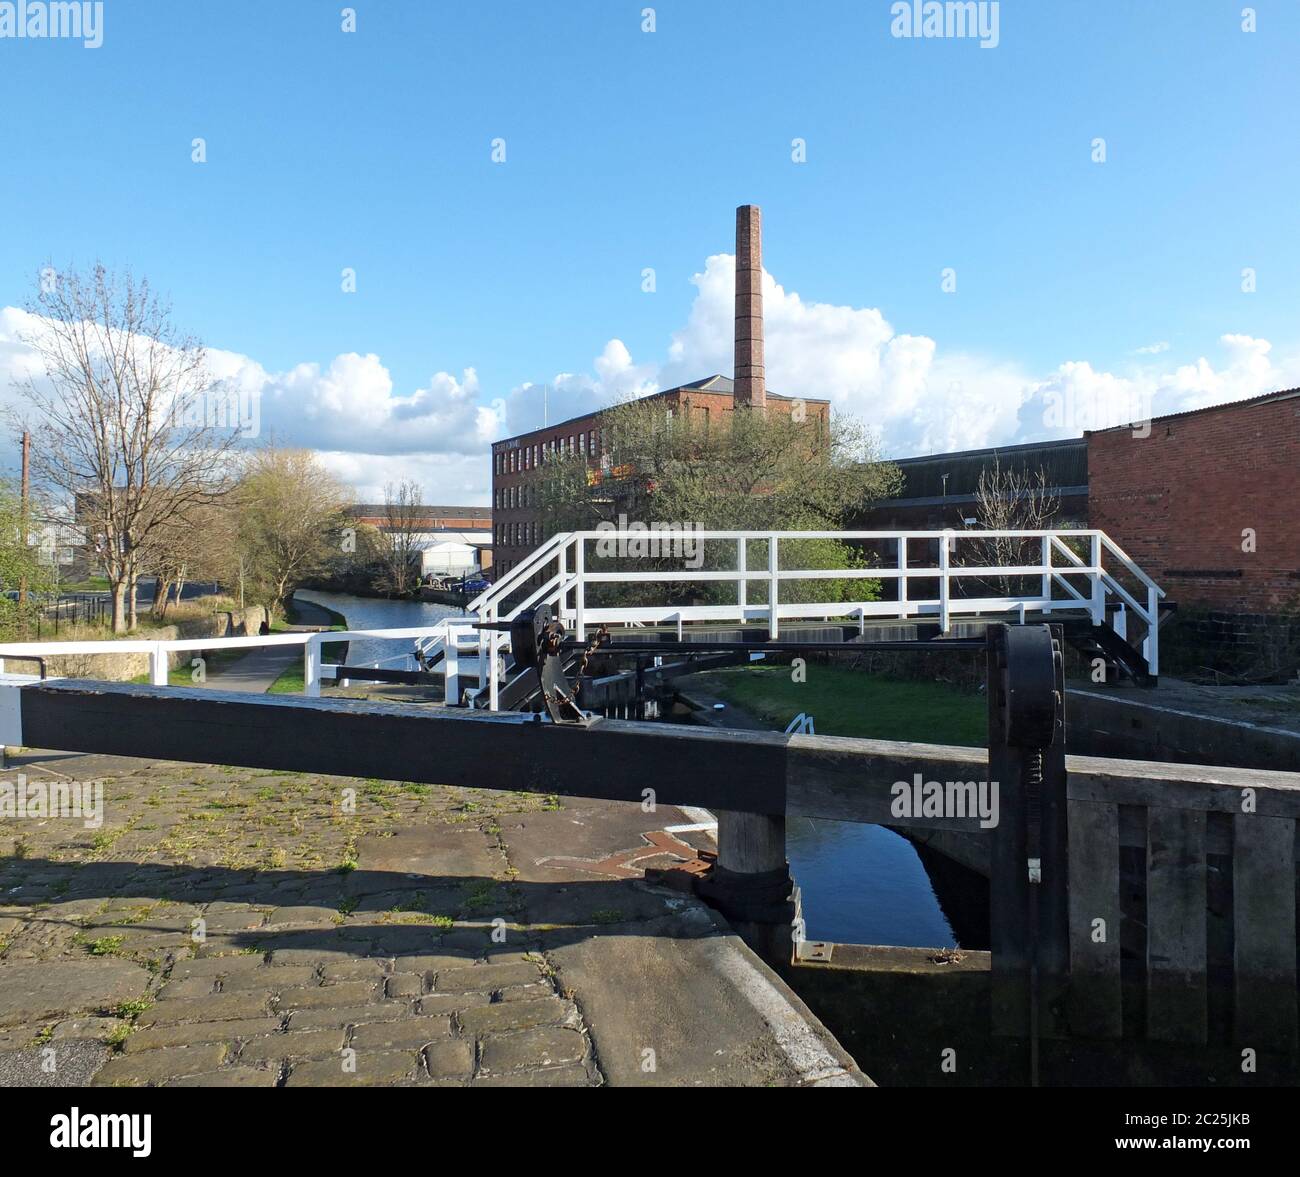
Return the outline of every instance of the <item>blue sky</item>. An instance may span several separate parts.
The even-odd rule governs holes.
[[[277,435],[346,455],[348,428],[319,428],[323,413],[376,413],[339,471],[365,487],[376,458],[391,472],[427,471],[428,495],[485,499],[485,437],[539,422],[529,382],[552,383],[556,405],[576,411],[603,397],[717,370],[727,325],[707,299],[706,258],[731,252],[735,205],[754,202],[764,209],[766,268],[788,297],[768,344],[773,388],[817,396],[824,381],[837,405],[877,428],[888,453],[1018,439],[1044,430],[1033,400],[1049,387],[1121,387],[1163,406],[1252,394],[1294,375],[1300,301],[1300,2],[1258,0],[1256,33],[1241,31],[1243,3],[1214,0],[1001,0],[996,49],[969,39],[895,39],[889,1],[661,0],[652,33],[642,32],[642,1],[356,2],[356,33],[340,31],[340,3],[280,0],[273,4],[105,0],[103,46],[0,38],[0,307],[25,304],[40,263],[129,265],[172,294],[177,320],[214,347],[255,364]],[[447,438],[401,427],[434,405]],[[392,381],[388,399],[417,398],[385,417],[381,371]],[[352,353],[378,361],[333,371],[333,360]],[[833,366],[795,353],[844,349]],[[356,270],[357,293],[340,292],[342,268]],[[193,138],[206,139],[207,163],[191,162]],[[807,163],[791,162],[794,138],[807,141]],[[1091,161],[1093,138],[1105,137],[1106,163]],[[506,163],[492,163],[491,140],[505,139]],[[943,268],[956,270],[957,292],[941,291]],[[1242,293],[1243,268],[1256,269],[1257,290]],[[656,270],[656,293],[641,291],[644,268]]]

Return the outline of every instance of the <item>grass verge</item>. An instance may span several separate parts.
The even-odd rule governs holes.
[[[300,657],[294,664],[285,669],[267,691],[273,694],[302,694],[305,685],[302,661]],[[327,642],[322,644],[322,661],[337,663],[345,660],[348,642]],[[287,623],[276,622],[272,626],[273,632],[289,632],[289,625],[309,623],[306,619],[298,620],[303,615],[295,609],[295,599],[291,596],[286,606]],[[329,614],[331,623],[329,628],[333,631],[343,631],[347,629],[346,617],[337,611],[313,602],[313,608]]]
[[[799,713],[812,714],[817,734],[984,747],[987,739],[986,701],[982,695],[967,693],[946,684],[884,678],[838,666],[809,662],[806,668],[807,682],[794,682],[789,665],[743,667],[706,673],[686,681],[687,695],[693,682],[740,708],[775,730],[783,730]]]

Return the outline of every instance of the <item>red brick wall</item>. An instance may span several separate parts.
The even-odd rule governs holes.
[[[1135,437],[1128,427],[1088,434],[1089,523],[1111,535],[1166,591],[1168,598],[1184,606],[1253,613],[1294,611],[1300,608],[1300,398],[1299,394],[1276,400],[1243,403],[1152,421],[1150,437]],[[1243,551],[1243,530],[1254,529],[1255,552]]]

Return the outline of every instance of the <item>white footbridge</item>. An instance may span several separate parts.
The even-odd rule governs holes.
[[[578,531],[555,534],[467,605],[465,614],[429,626],[194,639],[0,643],[0,673],[46,676],[46,661],[74,656],[85,661],[92,678],[95,655],[147,654],[151,684],[166,686],[175,654],[286,645],[302,647],[304,695],[319,696],[325,682],[347,683],[350,666],[323,662],[324,644],[371,639],[395,642],[394,654],[370,665],[442,675],[446,701],[498,710],[500,689],[511,673],[509,632],[478,627],[510,621],[524,610],[545,604],[580,641],[597,629],[669,627],[685,642],[692,634],[725,626],[762,630],[763,640],[774,641],[812,623],[855,624],[860,634],[883,625],[921,625],[944,634],[990,621],[1062,622],[1085,634],[1101,654],[1153,683],[1159,672],[1159,635],[1164,591],[1110,537],[1097,529],[892,531],[715,531],[668,528],[630,532]],[[831,540],[854,554],[855,567],[812,567],[819,544]]]

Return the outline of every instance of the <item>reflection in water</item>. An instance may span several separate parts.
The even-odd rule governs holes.
[[[848,943],[928,947],[984,947],[987,940],[987,882],[982,878],[933,853],[926,853],[924,863],[912,843],[885,827],[793,818],[787,824],[788,852],[794,877],[801,890],[807,938]],[[462,611],[437,603],[356,597],[351,595],[300,590],[297,595],[343,613],[350,628],[391,628],[433,624],[447,616],[460,616]],[[365,639],[352,643],[347,659],[350,664],[367,664],[408,652],[411,640],[392,641]]]
[[[875,825],[791,818],[787,824],[787,848],[793,874],[801,890],[803,911],[808,939],[867,944],[944,948],[958,941],[938,902],[928,876],[912,844],[890,830]]]

